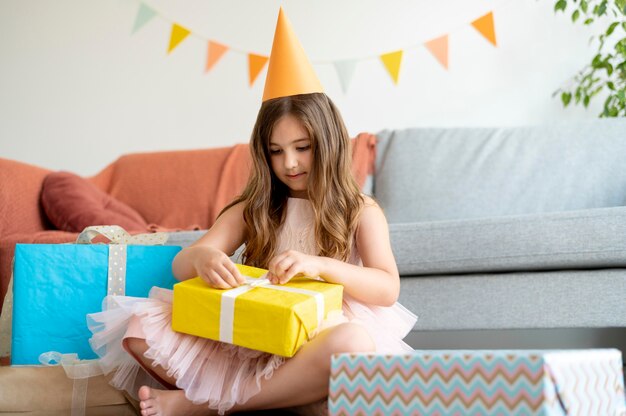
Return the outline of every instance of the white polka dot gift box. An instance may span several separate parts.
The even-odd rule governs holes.
[[[16,244],[13,272],[13,318],[11,360],[12,365],[23,365],[40,364],[39,355],[53,350],[62,354],[76,353],[79,359],[92,359],[97,357],[87,341],[92,335],[87,326],[86,314],[102,311],[103,299],[108,295],[120,295],[146,297],[153,286],[172,288],[176,282],[171,271],[172,260],[181,248],[177,246],[163,246],[167,238],[166,233],[160,233],[131,236],[118,226],[96,226],[85,229],[79,236],[76,244]],[[90,244],[96,236],[104,236],[110,244]]]

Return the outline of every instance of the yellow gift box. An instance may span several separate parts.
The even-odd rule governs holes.
[[[172,327],[174,331],[216,340],[287,357],[292,357],[302,345],[309,340],[321,322],[331,312],[341,312],[342,305],[343,286],[305,278],[295,278],[283,285],[272,285],[263,277],[267,270],[237,264],[242,275],[246,276],[248,283],[237,288],[226,290],[211,288],[199,277],[174,284]]]

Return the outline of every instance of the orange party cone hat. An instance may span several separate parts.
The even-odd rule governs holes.
[[[295,34],[289,21],[281,7],[279,14],[271,52],[263,97],[263,102],[275,98],[302,94],[323,92],[323,89],[302,47]]]

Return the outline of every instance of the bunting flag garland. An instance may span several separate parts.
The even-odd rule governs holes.
[[[173,24],[170,39],[168,50],[168,54],[180,44],[191,32],[187,29],[177,24]]]
[[[132,31],[133,34],[156,16],[156,11],[143,3],[140,3],[140,7],[136,16]]]
[[[345,60],[343,61],[338,61],[334,62],[335,69],[338,75],[340,82],[341,87],[343,92],[346,93],[348,89],[355,71],[357,60]]]
[[[217,42],[211,41],[208,42],[207,61],[205,71],[206,72],[210,71],[212,68],[221,58],[229,48],[227,46]]]
[[[439,62],[444,68],[448,69],[448,35],[444,35],[434,39],[425,43],[424,45]]]
[[[493,18],[493,14],[494,13],[490,12],[485,15],[475,20],[471,23],[473,27],[477,30],[489,41],[495,46],[497,46],[496,41],[495,31]]]
[[[254,82],[260,73],[267,63],[270,57],[248,53],[249,73],[249,83],[251,87],[254,83]]]
[[[393,80],[396,85],[398,83],[399,73],[403,53],[402,49],[398,51],[392,52],[381,55],[380,57],[383,63]]]
[[[192,33],[207,42],[207,55],[204,73],[207,73],[221,60],[225,53],[230,51],[247,55],[248,65],[249,85],[252,86],[268,62],[270,57],[246,51],[236,49],[215,40],[210,40],[196,34],[179,24],[165,17],[151,6],[139,0],[139,7],[133,25],[131,34],[135,33],[158,15],[171,24],[171,33],[167,53],[169,54]],[[343,92],[347,93],[358,64],[363,61],[375,58],[379,59],[389,74],[394,84],[398,84],[403,55],[405,51],[423,46],[431,53],[443,68],[449,70],[449,32],[436,38],[411,46],[374,56],[332,61]],[[479,33],[495,47],[497,47],[493,10],[470,22],[471,26],[475,28]]]

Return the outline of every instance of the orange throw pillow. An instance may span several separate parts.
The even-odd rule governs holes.
[[[81,232],[84,228],[94,225],[118,225],[128,231],[147,231],[148,223],[131,207],[109,195],[85,179],[69,172],[54,172],[47,175],[44,179],[42,189],[41,200],[45,213],[52,224],[60,230],[72,232]]]

